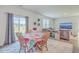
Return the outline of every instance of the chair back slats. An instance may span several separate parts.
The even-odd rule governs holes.
[[[16,33],[18,37],[19,42],[21,47],[25,47],[26,45],[24,39],[24,38],[20,33]]]
[[[46,44],[50,36],[50,32],[44,32],[43,35],[43,40]]]

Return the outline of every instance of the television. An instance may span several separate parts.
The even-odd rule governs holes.
[[[72,23],[60,23],[60,29],[72,29]]]

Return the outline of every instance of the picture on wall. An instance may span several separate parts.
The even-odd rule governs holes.
[[[60,23],[60,29],[72,29],[72,23]]]

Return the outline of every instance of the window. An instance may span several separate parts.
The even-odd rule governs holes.
[[[43,28],[50,28],[50,24],[51,26],[50,21],[51,20],[46,19],[44,19],[43,22]]]
[[[28,18],[19,16],[15,16],[13,17],[14,23],[14,32],[24,32],[22,33],[26,32],[28,24],[27,26],[27,19]]]

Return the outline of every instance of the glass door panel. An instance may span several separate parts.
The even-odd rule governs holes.
[[[20,32],[25,33],[26,31],[26,19],[22,17],[20,19]]]
[[[14,16],[14,32],[19,32],[20,30],[19,31],[19,27],[20,23],[19,25],[20,21],[19,23],[19,17]]]

